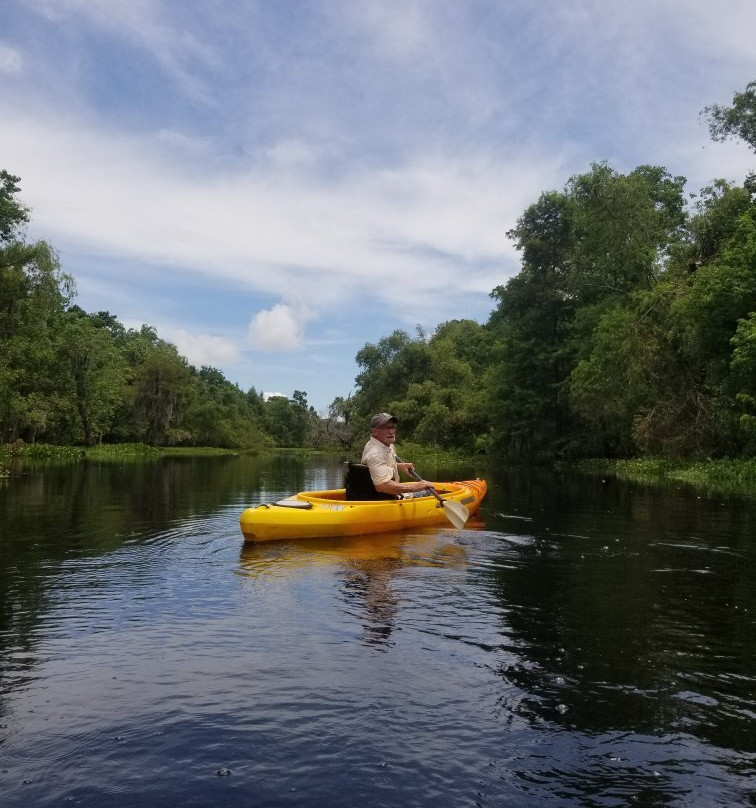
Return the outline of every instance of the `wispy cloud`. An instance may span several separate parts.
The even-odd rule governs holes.
[[[20,74],[23,66],[23,61],[20,53],[17,49],[7,46],[0,42],[0,74]]]
[[[91,27],[97,36],[107,35],[115,40],[127,42],[140,51],[143,58],[149,58],[194,97],[211,98],[208,90],[197,78],[198,68],[217,68],[222,64],[222,60],[214,47],[204,44],[201,32],[193,30],[188,24],[182,24],[181,16],[176,14],[177,8],[159,0],[132,0],[116,3],[106,0],[26,0],[29,9],[37,12],[54,25],[69,27],[79,21]]]
[[[472,272],[471,283],[476,284],[475,271],[480,264],[487,284],[488,267],[513,255],[505,230],[532,195],[559,167],[549,155],[534,155],[522,164],[503,162],[482,154],[464,159],[439,154],[395,169],[359,170],[335,180],[291,175],[291,160],[233,175],[216,173],[186,176],[161,143],[78,125],[61,115],[53,128],[39,120],[18,118],[0,133],[2,151],[23,176],[25,189],[35,198],[34,217],[37,229],[52,240],[100,254],[154,263],[178,275],[187,271],[261,290],[288,299],[310,295],[329,307],[370,286],[397,306],[412,305],[397,288],[423,287],[431,295],[430,281],[451,280],[461,266]]]

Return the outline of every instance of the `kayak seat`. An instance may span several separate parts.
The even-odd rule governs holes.
[[[369,469],[367,465],[355,463],[348,461],[345,464],[346,468],[345,475],[345,500],[357,501],[388,500],[394,500],[398,498],[393,495],[380,492],[376,490],[371,477]]]

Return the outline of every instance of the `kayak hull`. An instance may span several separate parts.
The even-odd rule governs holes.
[[[265,503],[247,509],[241,514],[240,525],[245,542],[261,542],[307,538],[355,536],[449,523],[443,508],[434,496],[397,500],[363,501],[348,501],[344,499],[344,488],[317,492],[302,492],[274,503]],[[448,483],[432,483],[443,499],[459,503],[465,506],[471,515],[476,511],[487,490],[485,479]]]

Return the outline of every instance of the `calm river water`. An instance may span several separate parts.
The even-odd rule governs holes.
[[[500,806],[711,807],[756,806],[756,499],[702,495],[677,488],[652,488],[586,477],[510,473],[496,468],[419,468],[430,479],[487,476],[490,494],[463,532],[446,527],[335,542],[315,541],[244,547],[237,520],[244,506],[304,489],[337,486],[342,481],[339,460],[278,455],[255,458],[164,459],[150,462],[26,466],[0,484],[0,804],[3,808],[75,805],[100,807],[237,806]]]

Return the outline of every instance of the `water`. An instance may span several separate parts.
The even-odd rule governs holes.
[[[567,476],[508,473],[496,468],[421,469],[426,476],[455,479],[485,473],[490,491],[479,514],[461,532],[449,527],[338,541],[317,540],[244,547],[237,520],[244,506],[304,489],[338,486],[342,473],[337,459],[280,457],[162,460],[158,462],[29,467],[0,485],[0,799],[3,808],[47,806],[555,806],[661,806],[665,807],[756,806],[756,609],[754,581],[756,501]]]

